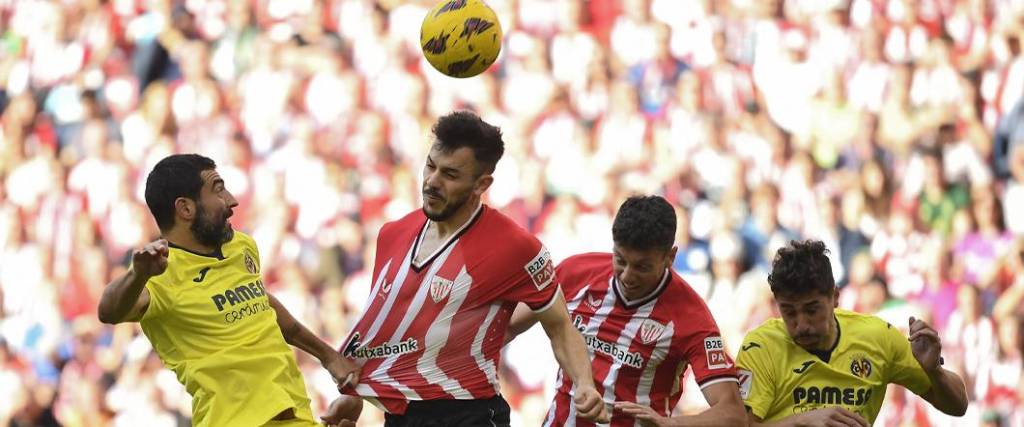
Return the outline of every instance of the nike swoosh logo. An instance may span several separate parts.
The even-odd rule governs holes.
[[[761,347],[758,343],[754,342],[750,342],[749,344],[741,348],[742,351],[747,351],[754,348],[759,348]]]
[[[389,293],[393,285],[393,282],[387,282],[385,281],[382,286],[381,291],[385,294]]]
[[[803,364],[800,368],[794,369],[793,372],[799,374],[803,374],[811,365],[815,363],[814,361],[807,361],[803,363]]]
[[[206,267],[202,269],[201,269],[199,273],[199,276],[193,279],[193,282],[199,283],[203,281],[206,277],[207,273],[210,269],[210,267]]]

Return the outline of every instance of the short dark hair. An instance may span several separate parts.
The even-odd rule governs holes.
[[[813,240],[799,241],[793,240],[785,247],[780,248],[773,259],[772,270],[768,277],[768,282],[773,294],[790,296],[805,295],[812,293],[830,295],[835,291],[836,285],[828,255],[829,251],[821,240]]]
[[[616,245],[632,249],[642,250],[671,248],[675,242],[677,222],[675,210],[663,197],[653,196],[634,196],[630,197],[622,203],[615,217],[612,228],[613,241]]]
[[[432,128],[439,149],[445,153],[449,153],[463,147],[468,147],[473,151],[475,159],[482,166],[478,174],[492,173],[504,152],[504,144],[501,131],[498,127],[488,124],[473,112],[464,110],[453,112],[441,117]]]
[[[167,231],[174,225],[175,211],[174,201],[181,196],[194,200],[198,200],[203,184],[201,172],[217,168],[215,162],[209,158],[196,154],[175,154],[167,157],[158,162],[149,174],[147,178],[145,193],[146,202],[157,224],[161,231]]]

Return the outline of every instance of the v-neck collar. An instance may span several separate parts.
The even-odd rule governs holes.
[[[646,304],[657,298],[664,290],[666,288],[671,276],[669,269],[666,268],[660,283],[655,289],[646,296],[634,301],[632,301],[626,298],[624,292],[620,289],[621,284],[613,273],[611,280],[612,280],[612,288],[618,301],[626,307],[629,308],[635,308]]]
[[[410,265],[414,271],[419,272],[427,266],[460,237],[482,216],[483,208],[483,203],[480,203],[470,218],[454,233],[427,258],[421,263],[416,263],[419,253],[421,244],[425,238],[429,226],[433,221],[427,219],[418,234],[414,244],[412,256],[410,260]]]

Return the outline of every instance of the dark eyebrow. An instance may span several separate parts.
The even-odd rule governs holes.
[[[219,184],[223,187],[224,183],[223,179],[218,177],[212,183],[211,187],[215,187],[218,183]]]

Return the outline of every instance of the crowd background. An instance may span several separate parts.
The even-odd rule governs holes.
[[[96,320],[96,304],[106,282],[125,270],[128,252],[159,235],[142,198],[146,174],[155,162],[173,152],[199,152],[215,159],[228,187],[241,202],[231,223],[254,236],[261,250],[267,287],[304,323],[334,345],[344,338],[367,293],[375,236],[380,225],[420,206],[418,181],[434,118],[455,108],[471,108],[503,129],[508,147],[486,201],[537,234],[559,260],[578,252],[610,249],[610,227],[616,206],[635,192],[663,194],[679,208],[678,254],[674,267],[707,300],[734,355],[745,332],[775,314],[765,279],[773,251],[790,238],[822,238],[830,249],[844,308],[876,314],[905,329],[910,315],[927,319],[941,332],[946,366],[965,377],[971,404],[965,418],[949,419],[898,387],[890,390],[878,426],[1024,426],[1024,237],[1024,0],[489,0],[506,32],[502,56],[487,74],[461,81],[438,75],[420,56],[418,28],[432,1],[306,0],[0,0],[0,397],[0,426],[189,426],[190,399],[135,325],[104,326]],[[549,402],[556,365],[537,330],[519,338],[507,349],[501,374],[515,425],[537,425]],[[315,360],[298,356],[318,414],[337,393]],[[700,410],[704,400],[691,380],[679,412]],[[381,414],[368,406],[362,425],[377,425]]]

